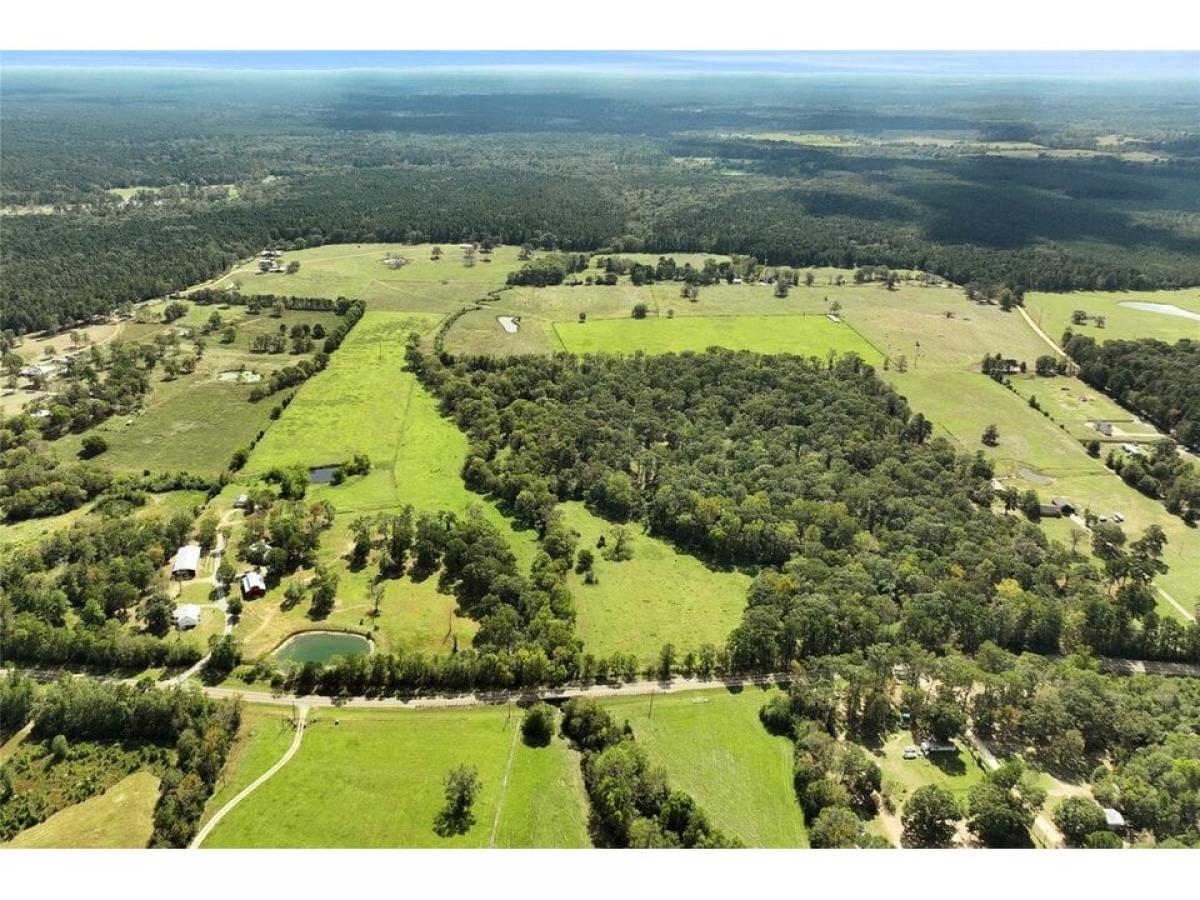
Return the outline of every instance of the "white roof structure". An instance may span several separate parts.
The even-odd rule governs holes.
[[[184,572],[196,573],[199,567],[201,549],[198,544],[190,544],[179,547],[172,570],[172,575]]]
[[[1107,806],[1103,810],[1108,828],[1123,828],[1126,823],[1122,814],[1116,809]]]
[[[177,607],[174,613],[175,624],[177,628],[182,629],[194,628],[199,624],[201,613],[200,607],[195,604],[187,604],[182,606]]]
[[[265,581],[260,573],[256,571],[250,571],[241,576],[241,590],[244,595],[248,595],[254,592],[265,593],[267,589]]]

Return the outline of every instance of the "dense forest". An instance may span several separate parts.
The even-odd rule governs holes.
[[[980,83],[899,85],[867,78],[857,88],[732,78],[719,88],[652,82],[632,93],[619,85],[510,79],[465,87],[451,79],[266,77],[231,86],[215,76],[192,75],[188,91],[161,92],[157,76],[116,75],[83,82],[68,76],[21,72],[4,83],[5,167],[1,199],[24,214],[5,216],[0,327],[23,331],[63,324],[202,281],[269,243],[297,247],[346,242],[486,239],[550,249],[738,253],[775,265],[878,265],[925,270],[952,280],[1041,289],[1167,287],[1200,283],[1200,165],[1176,139],[1195,121],[1195,97],[1167,90],[1150,116],[1135,92],[1099,92],[1088,86],[1025,87],[1041,102],[1016,108],[1004,89]],[[972,140],[1038,140],[1046,147],[1094,147],[1104,129],[1137,128],[1142,146],[1167,154],[1152,165],[1101,155],[1007,158],[970,150]],[[820,146],[800,145],[777,135],[816,129],[861,136]],[[879,141],[882,132],[942,142],[927,144]],[[1066,125],[1060,116],[1084,111],[1090,126]],[[107,191],[141,187],[129,201]]]
[[[581,500],[609,520],[633,521],[714,564],[756,570],[743,621],[728,640],[729,666],[735,670],[776,670],[804,657],[862,651],[881,642],[909,641],[932,650],[956,648],[970,653],[988,640],[1010,650],[1046,653],[1081,643],[1100,653],[1192,659],[1200,655],[1200,627],[1157,618],[1151,580],[1161,571],[1165,537],[1156,525],[1129,543],[1116,525],[1100,526],[1093,547],[1102,569],[1047,539],[1031,522],[992,512],[991,465],[982,455],[960,455],[855,355],[826,360],[722,351],[655,356],[467,358],[425,356],[413,342],[408,361],[471,439],[462,475],[471,488],[497,498],[521,523],[544,530],[558,500]]]

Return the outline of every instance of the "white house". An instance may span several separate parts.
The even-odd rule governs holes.
[[[201,549],[198,544],[187,544],[178,549],[172,569],[172,577],[176,579],[190,579],[195,578],[199,567]]]
[[[201,611],[198,605],[194,604],[186,604],[175,608],[174,617],[176,627],[181,630],[197,627],[200,621]]]

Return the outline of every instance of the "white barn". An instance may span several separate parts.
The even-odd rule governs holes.
[[[199,567],[201,549],[198,544],[187,544],[178,549],[172,569],[172,577],[176,579],[190,579],[195,578]]]

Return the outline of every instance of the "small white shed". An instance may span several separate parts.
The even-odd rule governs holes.
[[[179,630],[184,630],[197,627],[200,621],[201,611],[199,607],[195,604],[186,604],[176,608],[174,614],[174,618],[176,626]]]

